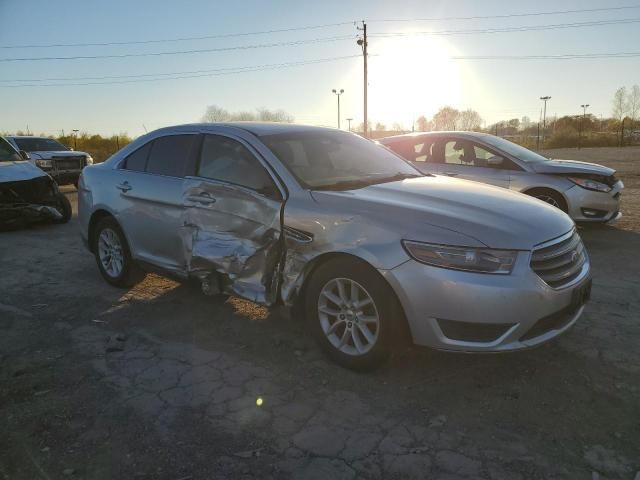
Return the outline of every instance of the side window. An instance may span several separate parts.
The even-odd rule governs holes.
[[[148,156],[151,146],[152,142],[149,142],[132,153],[125,160],[123,168],[128,170],[144,172]]]
[[[243,186],[261,193],[273,195],[278,191],[271,177],[254,155],[250,152],[238,141],[217,135],[205,135],[203,140],[200,160],[197,175],[203,177]]]
[[[503,170],[521,170],[517,165],[508,159],[501,156],[478,145],[474,145],[475,165],[481,167],[498,169]]]
[[[473,146],[469,142],[462,140],[451,140],[446,142],[444,151],[445,163],[449,164],[471,166],[475,166],[475,154]]]
[[[190,153],[196,137],[195,135],[170,135],[154,139],[149,157],[147,162],[146,171],[150,173],[168,176],[180,177],[184,176]]]

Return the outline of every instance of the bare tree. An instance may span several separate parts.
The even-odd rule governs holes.
[[[621,87],[614,93],[612,112],[612,116],[621,123],[628,111],[628,105],[627,92],[626,87]]]
[[[463,111],[459,115],[458,129],[468,131],[478,130],[482,123],[482,119],[478,112],[472,109],[468,109]]]
[[[449,106],[445,106],[438,111],[433,117],[434,129],[438,131],[447,130],[456,130],[457,123],[460,116],[460,112],[456,109]]]
[[[294,122],[294,117],[282,109],[273,111],[263,107],[256,109],[256,112],[248,111],[230,112],[216,105],[209,105],[201,121],[206,122],[247,121],[283,122],[290,123]]]
[[[640,113],[640,86],[636,84],[632,86],[628,96],[628,100],[627,101],[629,114],[632,123],[632,127],[634,126],[638,116]]]
[[[421,132],[424,132],[429,130],[429,122],[425,116],[421,114],[421,116],[417,118],[416,122],[417,126],[417,130]]]
[[[229,121],[231,119],[231,115],[227,110],[217,106],[216,104],[208,106],[204,115],[202,116],[201,121],[208,123]]]
[[[294,121],[294,117],[285,111],[281,109],[276,111],[272,111],[263,107],[258,109],[257,110],[258,114],[258,118],[260,121],[273,122],[278,122],[291,123]]]
[[[381,122],[377,121],[379,122],[376,122],[374,130],[377,131],[386,131],[386,125]]]

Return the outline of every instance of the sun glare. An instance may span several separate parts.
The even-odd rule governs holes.
[[[452,47],[441,39],[415,36],[396,38],[380,39],[371,44],[369,95],[370,102],[369,113],[370,119],[387,123],[390,128],[393,122],[399,122],[406,128],[411,128],[412,123],[420,115],[432,116],[440,107],[449,104],[456,107],[462,100],[462,86],[461,72],[458,62],[449,58],[456,53]]]

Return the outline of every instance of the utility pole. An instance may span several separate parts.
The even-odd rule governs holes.
[[[344,89],[340,89],[338,92],[335,88],[331,91],[337,96],[337,121],[338,129],[340,129],[340,95],[344,93]]]
[[[351,120],[352,122],[353,118],[346,118],[346,119],[348,122],[348,130],[351,131]]]
[[[547,101],[551,99],[553,97],[549,96],[540,97],[540,99],[544,101],[543,125],[542,128],[542,148],[544,148],[545,135],[546,127],[546,113]]]
[[[586,109],[591,105],[587,104],[582,104],[581,106],[583,109],[583,115],[580,127],[578,142],[578,150],[579,148],[580,150],[582,133],[584,129],[584,123],[586,119]]]
[[[363,32],[363,36],[357,40],[357,44],[361,46],[362,48],[364,64],[364,82],[363,86],[364,98],[364,122],[363,133],[365,138],[368,137],[368,90],[367,92],[368,84],[368,74],[367,61],[368,57],[367,50],[368,45],[367,38],[367,26],[365,21],[363,19],[362,23],[362,27],[356,27]]]
[[[78,129],[74,129],[72,130],[74,133],[74,150],[77,150],[77,135],[79,131]]]

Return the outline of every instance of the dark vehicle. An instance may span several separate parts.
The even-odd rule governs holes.
[[[15,148],[0,136],[0,229],[6,230],[45,220],[49,220],[58,223],[67,223],[71,217],[72,211],[69,201],[63,193],[59,191],[56,182],[48,175],[25,159],[26,154],[23,152],[19,153]]]
[[[93,164],[93,158],[87,153],[74,151],[57,141],[53,139],[45,137],[21,136],[10,136],[5,138],[18,150],[28,153],[27,160],[47,173],[60,185],[73,184],[77,187],[79,178],[83,168],[87,165]]]

